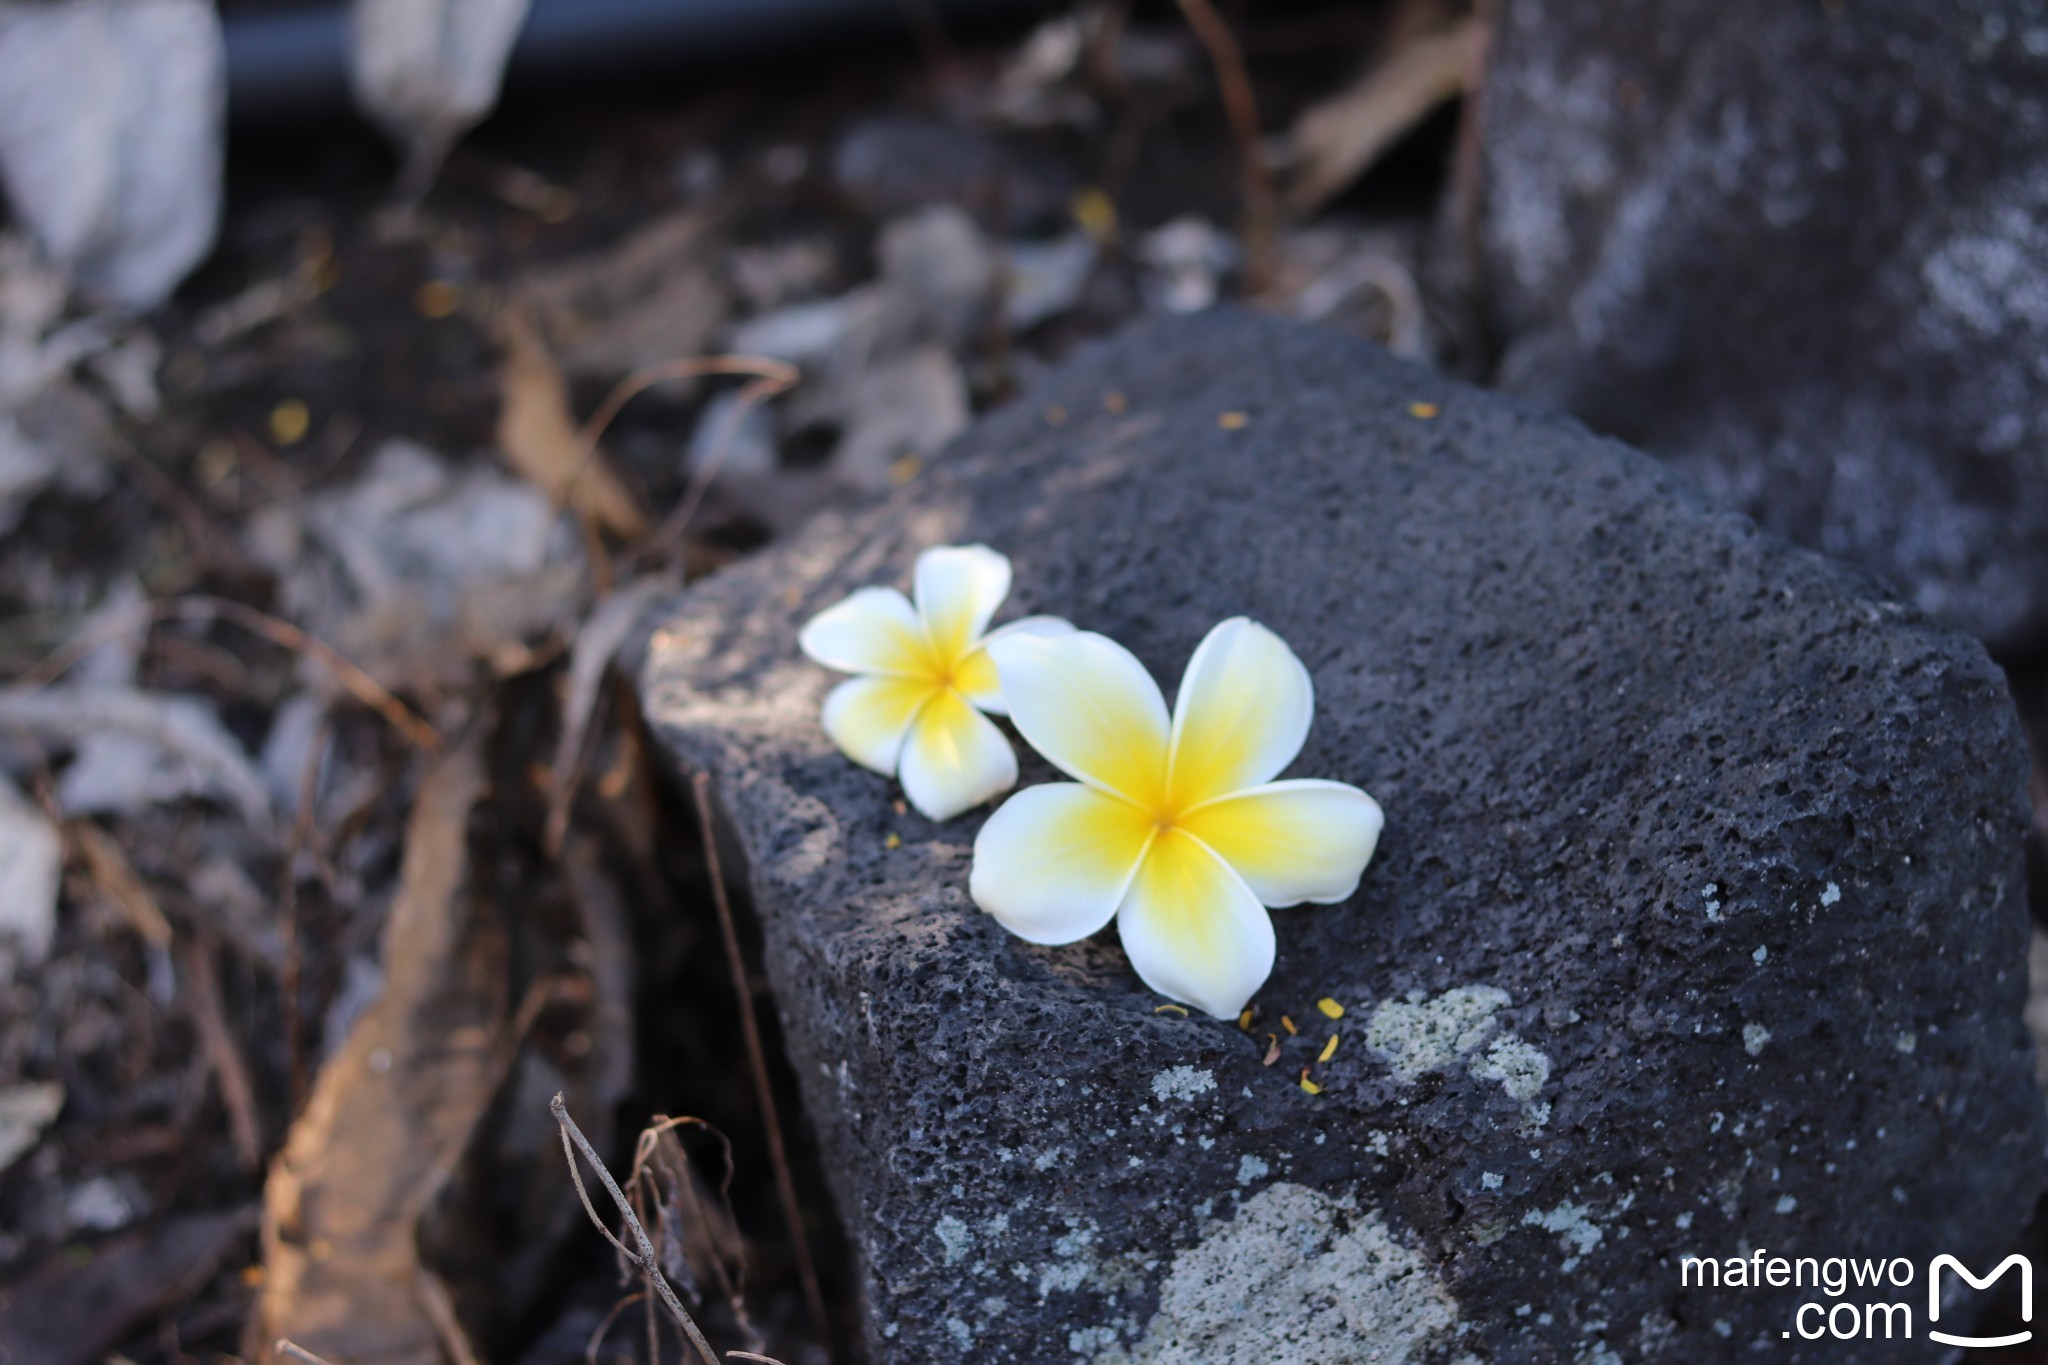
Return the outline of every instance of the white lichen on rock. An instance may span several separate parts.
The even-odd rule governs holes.
[[[1472,1064],[1473,1073],[1483,1078],[1497,1081],[1511,1097],[1525,1104],[1533,1100],[1551,1076],[1551,1062],[1547,1055],[1511,1033],[1496,1041],[1480,1060]]]
[[[1566,1201],[1549,1210],[1530,1210],[1524,1216],[1522,1225],[1539,1227],[1558,1235],[1560,1244],[1569,1253],[1560,1268],[1567,1273],[1576,1268],[1580,1258],[1594,1250],[1604,1239],[1604,1230],[1590,1218],[1590,1205]]]
[[[1158,1308],[1135,1346],[1102,1350],[1093,1356],[1094,1365],[1266,1365],[1275,1360],[1315,1361],[1322,1365],[1405,1365],[1452,1336],[1458,1307],[1420,1254],[1398,1243],[1377,1215],[1298,1184],[1282,1182],[1242,1201],[1232,1221],[1213,1224],[1197,1244],[1175,1257],[1158,1287]]]
[[[1212,1070],[1183,1065],[1163,1070],[1152,1077],[1151,1086],[1154,1095],[1162,1102],[1172,1099],[1192,1101],[1204,1093],[1215,1090],[1216,1084]]]
[[[1511,1002],[1507,992],[1491,986],[1454,987],[1431,1000],[1413,991],[1407,1001],[1387,1001],[1376,1007],[1367,1024],[1366,1044],[1386,1058],[1399,1081],[1412,1082],[1429,1073],[1448,1070],[1487,1039],[1495,1027],[1495,1013]]]
[[[1771,1040],[1773,1035],[1769,1029],[1759,1024],[1751,1023],[1743,1027],[1743,1039],[1746,1052],[1752,1056],[1758,1055]]]
[[[1406,1000],[1381,1002],[1367,1019],[1366,1046],[1386,1059],[1397,1080],[1411,1084],[1427,1074],[1452,1070],[1464,1063],[1480,1079],[1496,1082],[1524,1108],[1524,1129],[1541,1128],[1549,1119],[1550,1107],[1535,1100],[1553,1072],[1549,1056],[1513,1032],[1500,1032],[1496,1015],[1512,1002],[1507,992],[1491,986],[1459,986],[1430,999],[1421,991],[1411,992]]]
[[[945,1215],[938,1219],[933,1230],[941,1244],[944,1264],[955,1265],[964,1258],[972,1246],[973,1235],[966,1223],[959,1218],[951,1215]]]

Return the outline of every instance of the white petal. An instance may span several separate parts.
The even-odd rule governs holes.
[[[976,837],[969,887],[971,897],[1009,931],[1036,944],[1070,943],[1099,931],[1115,914],[1151,835],[1152,821],[1134,806],[1082,784],[1054,783],[1027,788],[1004,803],[986,822]]]
[[[822,714],[823,728],[841,751],[856,762],[886,776],[895,776],[903,742],[920,708],[939,690],[929,680],[874,676],[851,679],[836,686],[827,697]]]
[[[1301,779],[1265,784],[1201,806],[1180,816],[1176,824],[1203,841],[1240,875],[1260,901],[1269,906],[1341,902],[1356,890],[1364,869],[1374,852],[1385,818],[1374,798],[1356,787],[1332,781]]]
[[[988,648],[998,667],[1004,700],[1021,735],[1052,763],[1071,776],[1154,809],[1162,794],[1170,722],[1159,690],[1140,662],[1119,644],[1091,632],[1053,636],[1013,634],[992,640]]]
[[[1151,989],[1220,1019],[1235,1018],[1269,976],[1275,959],[1275,937],[1269,915],[1240,877],[1197,840],[1176,829],[1164,832],[1152,844],[1116,916],[1120,937],[1134,970]]]
[[[813,617],[801,630],[798,643],[805,654],[817,663],[844,672],[906,676],[932,676],[934,672],[919,616],[902,593],[892,588],[872,587],[859,590]]]
[[[1008,715],[1008,709],[1002,698],[999,676],[993,660],[984,647],[970,652],[954,670],[954,684],[978,709],[993,715]],[[1023,618],[1000,627],[985,637],[984,644],[1014,634],[1046,636],[1069,634],[1075,630],[1071,623],[1061,618],[1040,615]]]
[[[1173,725],[1172,785],[1175,805],[1190,804],[1270,781],[1298,754],[1308,734],[1313,711],[1313,688],[1305,666],[1278,635],[1248,618],[1236,616],[1211,629],[1189,660],[1176,701]]]
[[[972,649],[1010,589],[1013,574],[1008,558],[983,545],[933,548],[920,554],[913,574],[916,606],[936,658],[949,663],[956,661]]]
[[[934,822],[947,820],[1013,787],[1019,773],[1014,749],[1001,731],[950,688],[938,692],[918,713],[902,749],[899,776],[909,803]]]

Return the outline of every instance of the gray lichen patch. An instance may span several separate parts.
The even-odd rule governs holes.
[[[1284,1359],[1330,1365],[1404,1365],[1449,1338],[1458,1319],[1458,1307],[1420,1254],[1398,1243],[1377,1215],[1300,1185],[1282,1182],[1242,1202],[1233,1221],[1214,1223],[1197,1244],[1175,1257],[1158,1287],[1158,1309],[1133,1347],[1102,1350],[1092,1357],[1096,1365],[1265,1365]]]
[[[1162,1102],[1169,1100],[1193,1101],[1205,1092],[1214,1091],[1216,1084],[1213,1072],[1206,1069],[1182,1065],[1161,1071],[1152,1077],[1151,1088],[1155,1096]]]
[[[1576,1267],[1580,1259],[1600,1245],[1604,1238],[1604,1230],[1590,1218],[1590,1205],[1566,1201],[1547,1211],[1531,1210],[1522,1219],[1524,1225],[1537,1227],[1558,1234],[1560,1245],[1570,1253],[1561,1264],[1561,1270],[1568,1273]]]
[[[1457,987],[1429,1000],[1416,991],[1407,1002],[1389,1001],[1377,1006],[1367,1023],[1366,1040],[1368,1047],[1385,1057],[1399,1080],[1410,1083],[1429,1073],[1449,1070],[1493,1033],[1495,1012],[1511,1003],[1507,992],[1491,986]]]
[[[1417,990],[1404,1001],[1385,1001],[1374,1009],[1366,1028],[1366,1046],[1386,1059],[1397,1080],[1409,1084],[1432,1072],[1450,1071],[1464,1063],[1475,1077],[1500,1084],[1509,1096],[1525,1107],[1525,1129],[1541,1128],[1548,1121],[1550,1109],[1536,1098],[1551,1077],[1552,1064],[1549,1056],[1513,1032],[1498,1032],[1497,1012],[1511,1003],[1510,995],[1495,986],[1458,986],[1431,999]]]
[[[1551,1075],[1552,1063],[1546,1054],[1515,1035],[1510,1034],[1497,1040],[1471,1068],[1475,1075],[1498,1082],[1511,1097],[1525,1104],[1534,1100]]]

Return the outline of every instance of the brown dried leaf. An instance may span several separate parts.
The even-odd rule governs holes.
[[[1289,134],[1293,169],[1286,204],[1295,213],[1309,214],[1354,181],[1438,106],[1477,87],[1482,74],[1489,29],[1486,23],[1476,18],[1412,37],[1350,86],[1304,111]]]
[[[571,413],[567,385],[558,366],[530,322],[510,308],[500,316],[499,328],[506,355],[501,370],[501,406],[496,435],[499,447],[515,470],[561,505],[570,506],[597,525],[627,540],[645,536],[650,525],[634,497],[601,451],[583,438]]]
[[[470,740],[438,762],[423,784],[411,818],[400,888],[384,934],[385,988],[318,1076],[312,1095],[271,1171],[265,1194],[264,1245],[266,1272],[255,1338],[267,1344],[284,1335],[330,1360],[375,1360],[381,1365],[440,1365],[445,1325],[423,1299],[416,1226],[458,1158],[502,1079],[501,1039],[507,1016],[506,936],[497,907],[471,884],[467,821],[486,786],[476,728]]]
[[[727,302],[711,270],[707,242],[709,222],[702,214],[686,211],[657,218],[614,247],[527,275],[515,285],[517,297],[531,308],[565,369],[573,375],[612,378],[671,359],[701,353],[726,314]]]

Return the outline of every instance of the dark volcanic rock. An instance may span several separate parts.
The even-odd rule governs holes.
[[[1921,607],[2002,646],[2040,646],[2048,623],[2048,146],[2048,7],[2039,0],[1670,0],[1666,3],[1507,0],[1484,102],[1485,258],[1506,352],[1500,382],[1669,459],[1768,527],[1885,575]]]
[[[1978,644],[1884,598],[1854,573],[1777,541],[1644,456],[1504,399],[1460,387],[1341,336],[1228,313],[1148,327],[1082,353],[903,493],[693,588],[654,625],[643,680],[650,716],[685,766],[709,771],[746,866],[795,1060],[864,1273],[875,1359],[896,1362],[1738,1361],[1765,1342],[1785,1361],[1904,1360],[1915,1343],[1789,1343],[1791,1291],[1680,1291],[1680,1255],[1985,1257],[2014,1234],[2042,1180],[2043,1115],[2023,1030],[2025,759],[2002,680]],[[982,540],[1015,557],[1017,590],[1004,615],[1053,610],[1124,641],[1168,684],[1213,622],[1247,612],[1296,646],[1317,684],[1317,723],[1295,773],[1359,783],[1386,806],[1381,852],[1350,903],[1276,911],[1279,957],[1253,1030],[1157,1011],[1112,937],[1051,950],[1010,939],[965,894],[977,814],[941,827],[900,811],[892,785],[835,754],[816,722],[830,678],[797,654],[797,625],[856,586],[904,580],[919,549]]]

